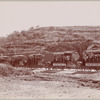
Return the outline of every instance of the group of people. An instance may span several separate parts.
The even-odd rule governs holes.
[[[86,62],[96,63],[100,63],[100,56],[95,56],[94,54],[94,56],[90,58],[88,57],[86,60]]]

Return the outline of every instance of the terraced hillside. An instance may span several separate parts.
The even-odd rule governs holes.
[[[99,26],[95,27],[85,26],[71,26],[57,27],[51,26],[49,27],[40,27],[36,28],[32,27],[28,29],[30,30],[22,30],[21,32],[15,31],[11,34],[7,36],[6,41],[1,47],[1,48],[5,49],[5,52],[3,53],[21,53],[21,54],[25,52],[32,53],[42,53],[46,51],[52,52],[56,51],[60,51],[73,50],[78,51],[80,55],[84,49],[86,49],[89,44],[91,44],[92,41],[96,39],[96,40],[100,40],[100,28]]]

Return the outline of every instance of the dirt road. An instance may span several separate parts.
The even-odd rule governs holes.
[[[57,70],[59,71],[54,70],[56,71],[41,71],[37,73],[30,76],[29,75],[19,76],[4,77],[0,77],[0,99],[36,99],[100,99],[100,72],[97,73],[93,72],[77,72],[70,70],[63,71]]]

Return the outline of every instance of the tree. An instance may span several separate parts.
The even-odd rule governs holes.
[[[0,48],[0,54],[3,54],[7,52],[6,49],[5,49],[1,47]]]
[[[27,36],[27,32],[23,30],[19,33],[23,34],[21,35],[25,37]]]
[[[72,35],[73,31],[74,30],[70,29],[68,31],[67,29],[67,34],[70,35]]]
[[[79,53],[80,57],[80,60],[82,60],[83,56],[84,49],[85,51],[87,48],[92,42],[91,40],[86,40],[88,41],[80,41],[73,44],[73,47],[75,51]]]
[[[51,26],[50,28],[49,26],[49,31],[54,31],[55,27]]]

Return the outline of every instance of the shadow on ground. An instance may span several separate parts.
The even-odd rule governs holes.
[[[70,74],[93,74],[98,72],[94,71],[96,72],[87,71],[77,71],[73,73]]]

